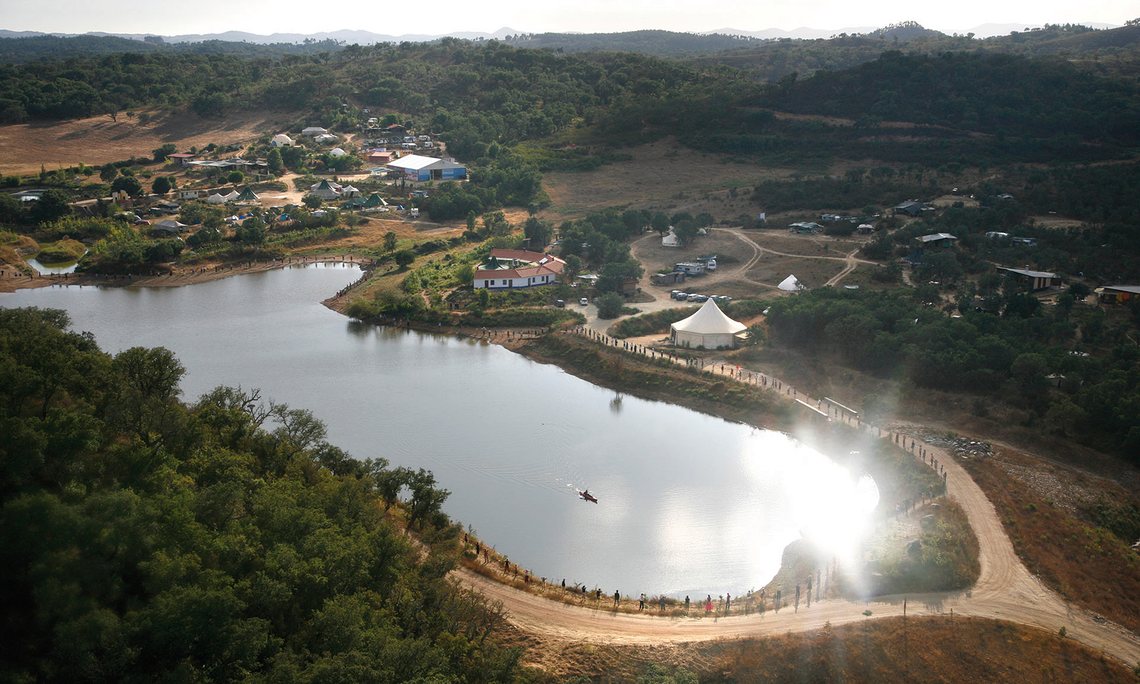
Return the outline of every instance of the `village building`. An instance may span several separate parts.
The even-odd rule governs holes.
[[[328,130],[322,127],[311,126],[313,127],[307,127],[302,130],[302,135],[309,137],[315,137],[321,135],[328,134]]]
[[[1016,280],[1025,286],[1031,291],[1035,291],[1062,286],[1062,279],[1056,273],[1013,268],[997,267],[997,270]]]
[[[788,228],[790,232],[798,234],[816,234],[823,231],[823,226],[814,222],[797,222],[789,224]]]
[[[669,285],[683,283],[686,278],[686,274],[682,272],[659,272],[654,274],[649,278],[652,285]]]
[[[427,181],[460,180],[467,178],[466,167],[452,160],[443,159],[418,155],[407,155],[386,165],[387,169],[397,172],[401,178],[410,181]]]
[[[553,255],[525,250],[492,249],[487,261],[474,274],[473,289],[518,289],[552,284],[558,282],[566,263]]]
[[[383,149],[378,150],[370,150],[365,157],[365,161],[370,164],[380,165],[384,165],[393,161],[398,157],[398,153]]]
[[[893,207],[894,215],[902,214],[913,217],[916,217],[927,211],[931,211],[932,207],[916,200],[908,200]]]
[[[930,247],[935,248],[946,248],[953,247],[957,239],[953,234],[943,233],[936,233],[916,237],[915,240],[919,247],[924,248]]]
[[[1116,285],[1114,286],[1105,286],[1096,288],[1095,293],[1100,303],[1105,304],[1121,304],[1140,299],[1140,285]]]
[[[175,153],[167,156],[168,159],[182,166],[187,166],[191,161],[195,159],[196,155],[191,153]]]
[[[165,219],[152,225],[150,229],[150,233],[156,235],[175,236],[186,230],[189,226],[172,219]]]
[[[710,298],[694,314],[671,325],[670,339],[674,346],[701,349],[722,349],[735,347],[747,328],[744,324],[734,320],[723,313],[717,305],[715,300]]]

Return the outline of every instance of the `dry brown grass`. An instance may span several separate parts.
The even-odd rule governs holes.
[[[42,165],[49,170],[86,164],[92,166],[134,157],[150,157],[153,150],[167,143],[173,143],[183,152],[192,146],[203,147],[211,143],[222,145],[246,143],[262,134],[275,132],[292,122],[294,114],[287,112],[262,112],[238,114],[220,119],[204,119],[188,113],[151,113],[149,117],[119,115],[117,122],[105,116],[59,122],[0,126],[0,172],[5,174],[38,173]]]
[[[636,208],[659,208],[668,212],[684,210],[696,213],[707,210],[718,218],[744,212],[755,213],[755,205],[751,205],[748,196],[729,197],[726,188],[749,188],[760,181],[791,177],[793,169],[771,168],[727,162],[724,156],[693,151],[678,144],[675,140],[669,139],[618,151],[631,156],[630,160],[611,163],[589,173],[551,172],[544,174],[544,186],[552,201],[552,206],[543,216],[556,221],[578,218],[588,212],[612,206],[628,206]],[[710,194],[714,201],[707,203]]]
[[[1074,488],[1081,475],[1062,467],[1049,464],[1009,449],[999,449],[991,459],[969,461],[965,464],[971,475],[993,503],[1017,552],[1029,569],[1066,599],[1133,630],[1140,630],[1140,555],[1129,549],[1127,544],[1107,531],[1093,526],[1080,519],[1065,500],[1051,500],[1043,494],[1043,485],[1031,486],[1021,477],[1009,474],[1020,468],[1039,477],[1044,473],[1059,483],[1057,499]],[[1135,495],[1112,483],[1098,479],[1094,486],[1104,494],[1123,502],[1135,499]]]
[[[922,618],[892,618],[776,638],[724,644],[710,648],[715,668],[703,676],[701,681],[764,682],[997,682],[1001,681],[1134,682],[1136,676],[1122,665],[1059,635],[1000,621],[945,616]]]
[[[945,616],[938,617],[878,619],[834,628],[827,626],[817,631],[758,639],[647,646],[555,642],[507,628],[500,638],[504,643],[524,649],[523,663],[539,668],[546,677],[559,681],[574,677],[584,681],[625,682],[645,677],[649,681],[669,681],[662,676],[687,672],[706,682],[1136,682],[1136,675],[1125,666],[1058,634],[998,621]]]

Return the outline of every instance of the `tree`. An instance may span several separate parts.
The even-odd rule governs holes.
[[[235,169],[227,174],[227,181],[233,184],[239,184],[244,181],[245,177],[243,172]]]
[[[160,163],[166,161],[170,155],[177,152],[177,146],[172,143],[167,143],[152,151],[154,161]]]
[[[403,249],[398,251],[394,255],[394,260],[401,269],[404,269],[411,265],[415,260],[415,253],[409,249]]]
[[[389,231],[384,235],[383,244],[385,251],[394,251],[398,243],[398,239],[397,234],[393,231]]]
[[[598,312],[598,317],[602,319],[613,319],[619,317],[625,304],[624,298],[618,294],[611,292],[602,295],[594,299]]]
[[[258,245],[263,244],[267,236],[267,227],[265,221],[259,217],[255,216],[244,221],[235,231],[235,238],[240,242],[247,245]]]
[[[1019,389],[1024,398],[1029,399],[1043,395],[1048,389],[1048,382],[1046,378],[1048,367],[1045,357],[1040,354],[1032,353],[1024,353],[1019,355],[1014,359],[1010,368],[1010,374],[1016,382]]]
[[[200,117],[206,118],[223,116],[231,103],[230,97],[226,93],[217,91],[213,91],[198,96],[191,103],[191,110]]]
[[[173,188],[173,184],[171,178],[167,176],[157,176],[152,184],[152,191],[154,194],[163,195],[167,194]]]
[[[285,165],[279,148],[272,148],[267,155],[267,166],[269,171],[275,175],[282,175],[285,171]]]
[[[688,245],[692,243],[699,234],[699,229],[695,221],[690,218],[685,218],[675,224],[674,231],[678,239],[682,245]]]
[[[111,365],[118,379],[108,411],[113,421],[139,439],[141,443],[149,447],[161,445],[172,425],[171,420],[180,409],[177,399],[180,393],[179,384],[185,372],[184,368],[171,351],[163,347],[153,348],[133,347],[115,356]]]
[[[638,280],[644,271],[638,262],[631,260],[608,263],[603,267],[598,279],[596,287],[599,292],[620,292],[628,279]]]
[[[71,213],[68,196],[63,191],[52,189],[41,194],[39,200],[33,203],[30,213],[31,219],[38,224],[55,221]]]
[[[109,182],[115,179],[119,173],[119,169],[112,163],[107,163],[100,167],[100,171],[99,175],[101,180],[105,182]]]
[[[436,513],[440,511],[450,492],[445,489],[437,489],[433,473],[421,468],[411,475],[407,485],[411,493],[407,526],[410,529],[419,522],[429,519]]]
[[[650,221],[651,228],[663,236],[669,232],[670,225],[668,216],[662,212],[655,212]]]
[[[314,194],[308,194],[303,197],[303,204],[310,209],[318,209],[323,203],[322,198]]]
[[[305,160],[305,149],[299,146],[290,146],[283,148],[277,149],[283,163],[286,168],[295,171],[301,169]]]
[[[135,176],[120,176],[114,180],[111,186],[112,192],[126,192],[129,196],[136,197],[143,194],[143,187],[140,181]]]
[[[524,224],[524,236],[529,240],[528,247],[534,250],[542,250],[548,244],[553,233],[553,227],[549,222],[541,220],[533,216],[528,218]]]

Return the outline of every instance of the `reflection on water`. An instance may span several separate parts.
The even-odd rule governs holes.
[[[319,301],[359,277],[355,267],[334,265],[273,271],[178,288],[49,288],[0,296],[0,306],[48,306],[68,309],[77,330],[91,330],[109,352],[137,345],[169,347],[189,369],[182,388],[190,400],[220,384],[261,388],[263,396],[310,410],[329,425],[329,439],[357,457],[383,456],[396,465],[429,468],[451,493],[444,510],[537,576],[630,593],[713,594],[759,588],[776,572],[784,546],[804,534],[846,544],[858,531],[878,494],[873,484],[785,435],[728,422],[670,405],[612,393],[561,371],[480,341],[362,325],[320,306]],[[575,490],[587,488],[600,499],[597,505],[579,500]]]

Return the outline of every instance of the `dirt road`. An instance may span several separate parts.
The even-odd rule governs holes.
[[[556,602],[506,586],[467,570],[455,572],[461,581],[504,605],[510,621],[525,632],[556,640],[646,645],[749,637],[821,629],[826,622],[834,625],[903,614],[905,597],[907,615],[960,615],[1004,620],[1034,626],[1056,634],[1063,626],[1068,636],[1134,667],[1140,662],[1140,639],[1136,634],[1068,604],[1029,573],[1015,553],[992,504],[965,470],[944,449],[915,441],[946,468],[947,493],[963,507],[979,541],[980,577],[971,590],[880,597],[869,601],[823,600],[796,611],[786,606],[778,612],[721,618],[669,618],[613,612],[604,596],[598,609],[588,609]],[[868,429],[849,417],[842,417],[855,429]],[[883,439],[893,439],[893,433],[883,433]],[[800,395],[808,404],[814,400]]]

